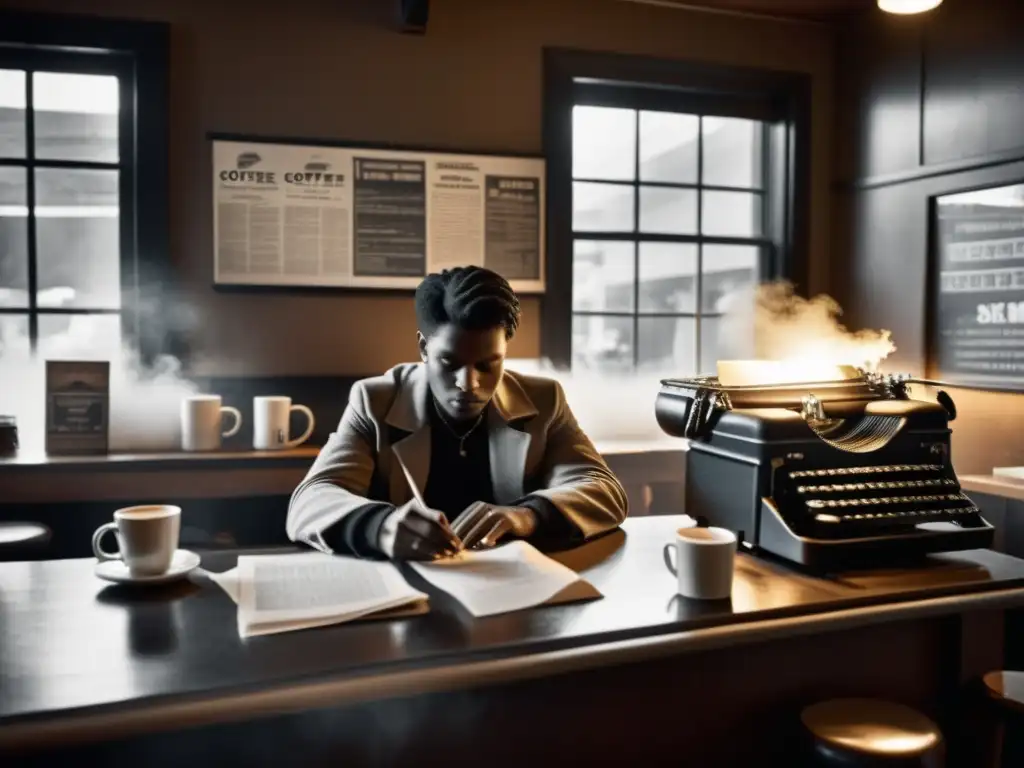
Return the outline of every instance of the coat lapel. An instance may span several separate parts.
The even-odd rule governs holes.
[[[531,442],[530,434],[513,426],[515,422],[538,415],[538,411],[518,381],[506,374],[499,385],[488,414],[490,472],[496,503],[509,504],[522,497],[527,457]],[[431,433],[429,413],[429,387],[423,365],[418,363],[401,383],[397,394],[385,418],[387,424],[409,434],[392,444],[391,449],[397,461],[405,467],[420,493],[424,493],[429,474],[431,451]],[[389,494],[393,504],[402,504],[413,497],[401,466],[394,466],[389,473]]]
[[[524,481],[527,458],[532,436],[527,432],[512,426],[513,422],[536,416],[538,411],[518,381],[506,374],[502,379],[492,403],[488,418],[490,471],[496,504],[510,504],[524,496]]]
[[[409,434],[392,444],[391,449],[399,463],[404,465],[420,494],[424,494],[429,473],[431,445],[430,432],[430,422],[427,410],[429,393],[429,388],[423,364],[416,364],[401,384],[385,419],[387,424]],[[389,473],[389,493],[392,503],[400,505],[414,497],[401,467],[393,467]]]

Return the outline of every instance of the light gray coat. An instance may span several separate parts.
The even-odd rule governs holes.
[[[357,382],[350,391],[349,402],[339,424],[291,498],[286,522],[288,538],[330,552],[320,534],[353,510],[374,500],[401,505],[413,496],[401,467],[403,463],[420,491],[425,489],[430,465],[429,385],[423,363],[398,365],[382,375]],[[506,372],[496,390],[488,416],[491,479],[496,503],[510,505],[528,493],[546,497],[587,539],[617,527],[627,515],[627,498],[622,486],[578,425],[556,380]]]

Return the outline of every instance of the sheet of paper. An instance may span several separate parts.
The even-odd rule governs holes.
[[[239,557],[237,569],[209,576],[237,603],[239,632],[243,637],[340,623],[425,602],[429,597],[409,585],[392,563],[363,560],[314,552],[299,554],[250,556]]]
[[[582,580],[574,571],[544,555],[526,541],[514,541],[491,550],[465,551],[454,557],[427,563],[411,563],[412,567],[428,582],[451,595],[475,616],[485,616],[519,610],[543,604],[571,585]]]

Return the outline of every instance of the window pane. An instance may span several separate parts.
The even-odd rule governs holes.
[[[707,235],[742,237],[753,237],[760,236],[762,232],[762,216],[761,195],[740,192],[702,191],[703,203],[701,220],[702,234]]]
[[[27,199],[26,172],[23,168],[0,167],[0,307],[28,307]]]
[[[697,234],[697,194],[695,190],[654,187],[640,187],[640,228],[641,232],[664,234]]]
[[[38,304],[42,307],[120,308],[120,273],[118,171],[38,169],[36,173],[36,208]]]
[[[752,291],[759,278],[760,249],[756,246],[711,245],[703,245],[702,271],[703,270],[701,307],[703,313],[721,313],[735,310],[737,301],[752,301]],[[744,314],[748,314],[744,306]]]
[[[0,359],[5,355],[16,354],[26,355],[31,350],[28,336],[28,316],[12,315],[0,315]]]
[[[606,372],[628,371],[633,369],[633,319],[629,317],[610,317],[573,315],[572,344],[573,368]]]
[[[700,119],[694,115],[659,112],[640,112],[640,180],[645,181],[684,183],[697,183],[697,139]]]
[[[736,345],[729,343],[733,340],[724,339],[723,328],[725,324],[720,316],[706,315],[701,317],[700,330],[701,345],[700,364],[697,374],[712,376],[717,375],[717,360],[722,359],[738,359],[731,354],[724,352],[726,348],[733,349]],[[748,355],[738,358],[741,359],[749,359]]]
[[[679,312],[694,313],[696,305],[697,246],[693,244],[661,243],[642,242],[639,246],[639,312]]]
[[[717,375],[717,361],[722,360],[738,360],[751,359],[757,356],[755,347],[753,313],[752,309],[747,312],[738,312],[721,315],[706,315],[701,318],[701,374]]]
[[[118,144],[119,80],[113,76],[42,72],[33,73],[33,109],[35,121],[35,150],[37,158],[105,162],[117,162],[119,158]]]
[[[695,322],[694,318],[678,318],[640,317],[638,323],[638,335],[639,367],[676,376],[692,376],[695,372],[696,355]]]
[[[9,157],[22,158],[26,155],[25,138],[25,72],[21,71],[0,69],[0,157]]]
[[[635,177],[636,130],[636,114],[634,110],[601,107],[575,106],[573,110],[573,178],[632,181]]]
[[[573,183],[573,230],[578,231],[634,231],[633,186],[585,183]]]
[[[121,319],[119,315],[53,315],[41,314],[39,318],[39,331],[38,354],[45,359],[55,359],[108,360],[117,356],[121,349]]]
[[[634,244],[630,242],[576,240],[574,244],[573,265],[573,311],[592,311],[631,312],[633,308],[635,269]]]
[[[703,122],[703,135],[702,152],[703,156],[702,183],[706,185],[762,189],[763,185],[762,123],[738,118],[704,117]]]

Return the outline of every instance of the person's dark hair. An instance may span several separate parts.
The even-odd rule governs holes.
[[[520,318],[520,304],[518,298],[506,279],[491,270],[476,265],[449,269],[428,275],[418,286],[415,296],[416,317],[420,332],[428,338],[442,325],[451,323],[467,330],[482,330],[504,327],[507,339],[512,339],[518,327]]]

